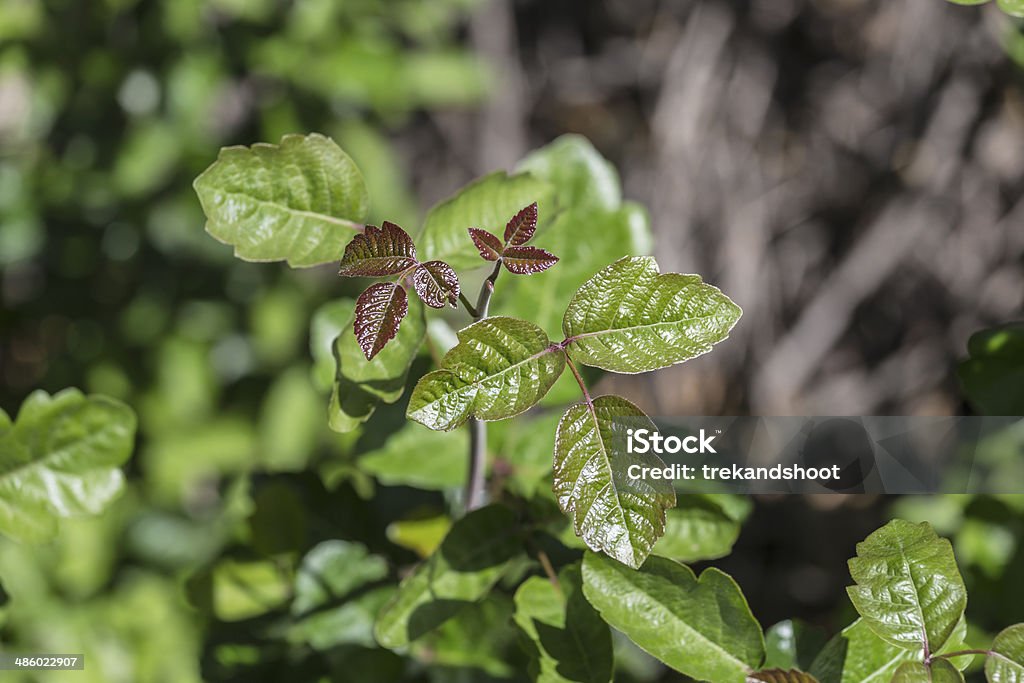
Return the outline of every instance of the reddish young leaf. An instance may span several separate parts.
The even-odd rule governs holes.
[[[425,304],[434,308],[442,308],[447,303],[454,307],[457,305],[460,287],[457,275],[450,265],[442,261],[431,261],[422,264],[417,267],[413,275],[413,284],[416,291]]]
[[[505,248],[503,255],[503,263],[510,272],[523,275],[538,273],[546,270],[559,261],[558,257],[543,249],[531,246],[510,246]]]
[[[538,207],[536,202],[519,211],[507,224],[504,233],[504,240],[506,245],[512,246],[516,246],[524,244],[532,238],[536,230],[538,218]]]
[[[488,261],[496,261],[500,258],[503,248],[501,241],[493,234],[485,230],[478,228],[468,228],[469,233],[482,258]]]
[[[400,325],[408,310],[408,302],[405,290],[396,283],[377,283],[366,289],[357,299],[355,311],[354,332],[360,347],[368,360],[372,360],[397,333]]]
[[[372,225],[367,225],[364,232],[355,236],[346,248],[341,263],[339,274],[343,276],[362,276],[379,277],[398,274],[417,264],[415,245],[409,234],[400,227],[386,220],[380,228]]]

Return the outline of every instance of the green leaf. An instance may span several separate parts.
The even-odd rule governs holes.
[[[119,495],[124,485],[124,476],[119,468],[130,456],[134,442],[136,419],[132,410],[120,402],[101,396],[85,396],[76,389],[68,389],[51,396],[41,391],[31,394],[22,405],[14,423],[5,414],[0,419],[0,532],[18,540],[34,542],[47,540],[57,534],[58,519],[99,513]]]
[[[664,468],[664,463],[654,454],[628,454],[624,446],[626,430],[630,427],[656,429],[649,418],[632,403],[615,395],[595,398],[592,404],[582,403],[570,407],[563,416],[556,433],[553,488],[562,510],[572,518],[575,531],[591,549],[601,551],[634,568],[641,566],[665,528],[665,510],[675,505],[675,494],[669,482],[662,480],[629,479],[628,468],[632,465]]]
[[[612,677],[612,642],[609,628],[583,596],[580,564],[566,566],[559,574],[559,585],[557,589],[548,578],[531,577],[521,584],[515,595],[515,621],[531,642],[535,661],[530,665],[537,669],[533,680],[543,683],[577,682],[582,683],[608,683]]]
[[[657,542],[653,549],[656,554],[683,562],[693,562],[720,558],[729,554],[740,533],[741,525],[711,500],[701,495],[685,495],[679,498],[678,506],[667,511],[664,535]]]
[[[469,603],[477,601],[487,594],[504,573],[512,560],[522,554],[522,541],[515,514],[504,506],[492,505],[469,513],[454,524],[437,551],[404,580],[393,598],[379,613],[374,631],[376,639],[382,646],[393,649],[406,646],[451,618]]]
[[[996,636],[991,649],[995,654],[986,658],[985,667],[986,676],[989,683],[1024,683],[1024,624],[1016,624],[1005,629]]]
[[[340,260],[347,244],[360,232],[368,210],[368,199],[363,180],[355,164],[330,138],[318,134],[284,136],[279,145],[259,143],[249,148],[239,146],[222,148],[216,161],[194,181],[194,186],[207,219],[206,230],[219,241],[235,246],[235,256],[248,261],[285,261],[295,268]]]
[[[767,669],[749,674],[746,679],[746,683],[818,683],[818,681],[810,674],[794,669],[787,670],[781,669]]]
[[[564,369],[565,357],[560,348],[552,343],[543,330],[526,321],[504,317],[492,317],[480,321],[458,332],[459,344],[445,355],[441,363],[442,369],[429,373],[420,379],[412,394],[407,412],[407,417],[435,430],[452,430],[472,416],[482,420],[502,420],[524,412],[542,398]]]
[[[768,668],[809,670],[815,659],[826,643],[824,632],[799,620],[785,620],[775,624],[765,631],[766,657],[763,667]]]
[[[386,531],[387,539],[396,545],[414,551],[420,558],[426,558],[435,552],[452,526],[452,520],[444,513],[430,517],[421,517],[399,520],[388,525]]]
[[[810,668],[810,672],[822,683],[875,683],[890,680],[899,666],[907,661],[920,661],[922,653],[892,644],[882,639],[872,631],[864,619],[858,619],[832,639],[818,655]],[[942,654],[962,649],[966,630],[966,619],[961,619],[947,642],[937,653]],[[967,658],[960,658],[958,665],[967,666]]]
[[[945,643],[964,613],[967,599],[966,590],[949,541],[938,537],[928,523],[915,524],[904,520],[894,520],[857,545],[857,557],[849,561],[850,573],[857,585],[847,589],[852,602],[869,627],[883,639],[905,648],[935,652]]]
[[[369,554],[361,544],[338,540],[330,540],[318,544],[304,557],[296,575],[291,613],[296,620],[289,637],[309,643],[315,649],[326,650],[341,644],[357,644],[369,647],[374,645],[372,629],[376,613],[391,596],[394,589],[389,586],[373,586],[388,575],[388,564],[383,558]]]
[[[613,164],[606,160],[601,155],[586,138],[578,135],[563,135],[544,147],[530,153],[520,164],[518,170],[528,172],[541,179],[549,182],[557,189],[556,204],[559,211],[575,207],[611,211],[619,208],[621,201],[621,192],[619,179]]]
[[[997,0],[998,6],[1005,12],[1015,17],[1024,17],[1024,0]]]
[[[290,576],[276,562],[268,560],[251,561],[226,558],[221,560],[213,567],[200,572],[189,579],[187,589],[191,602],[223,621],[238,621],[258,616],[283,606],[288,600],[290,593]]]
[[[403,395],[409,370],[421,347],[426,334],[426,321],[422,303],[414,297],[408,301],[409,311],[393,340],[371,362],[366,359],[351,329],[354,316],[350,314],[333,347],[336,364],[335,381],[329,413],[329,424],[334,431],[345,432],[351,431],[370,418],[379,402],[394,403]]]
[[[417,241],[425,260],[443,260],[456,269],[480,266],[480,255],[473,241],[466,233],[469,227],[481,228],[495,234],[500,233],[512,216],[531,203],[538,202],[544,212],[551,195],[551,189],[548,184],[524,173],[509,176],[502,171],[484,177],[463,188],[456,195],[431,209]]]
[[[1014,323],[976,333],[968,341],[969,359],[961,363],[958,369],[958,376],[967,396],[979,413],[986,415],[1024,415],[1024,323]]]
[[[896,671],[890,683],[963,683],[964,679],[960,671],[949,662],[943,659],[937,659],[928,664],[921,662],[908,662],[901,665]]]
[[[426,429],[416,423],[408,423],[387,440],[383,447],[361,456],[358,462],[360,469],[370,473],[383,484],[405,486],[431,490],[443,490],[461,487],[466,480],[467,468],[468,436],[464,430],[438,432]]]
[[[637,373],[653,370],[682,362],[708,352],[714,344],[724,340],[741,315],[741,309],[716,288],[703,283],[698,275],[659,274],[657,263],[652,257],[625,257],[605,268],[581,286],[570,302],[563,320],[563,331],[569,343],[567,350],[573,359],[585,364],[620,373]]]
[[[431,669],[431,681],[457,683],[462,681],[488,683],[511,680],[515,672],[511,664],[511,653],[515,644],[517,633],[512,623],[513,607],[511,599],[506,595],[495,593],[476,603],[466,605],[452,618],[428,635],[413,644],[411,650],[416,658]],[[453,672],[445,677],[445,670]]]
[[[583,583],[585,596],[611,626],[623,633],[638,646],[674,669],[695,679],[720,683],[744,683],[748,673],[763,662],[765,651],[761,628],[751,613],[743,594],[731,577],[714,568],[706,569],[698,579],[689,567],[660,557],[651,557],[640,570],[631,569],[620,563],[595,553],[586,552],[583,562]]]

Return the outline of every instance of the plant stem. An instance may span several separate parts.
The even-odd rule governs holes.
[[[468,424],[470,434],[469,473],[465,496],[466,512],[477,509],[486,504],[486,484],[487,438],[486,422],[471,417]],[[466,298],[460,292],[460,298],[476,322],[488,316],[490,302],[494,289],[494,284],[500,272],[501,264],[499,259],[491,273],[482,284],[475,307],[471,306]]]
[[[587,405],[594,405],[583,378],[577,368],[568,354],[565,354],[567,364],[574,376],[582,392]]]
[[[963,650],[933,655],[930,659],[946,659],[961,656],[972,656],[977,655],[990,656],[1004,659],[1011,662],[1008,658],[993,650],[977,649],[966,649]]]

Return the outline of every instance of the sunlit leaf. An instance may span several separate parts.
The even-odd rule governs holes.
[[[359,468],[372,474],[383,484],[409,486],[430,490],[442,490],[460,487],[464,484],[467,474],[467,465],[468,436],[464,430],[445,432],[432,431],[414,423],[407,423],[399,431],[390,436],[382,447],[361,456],[358,461]]]
[[[740,308],[716,288],[703,283],[698,275],[660,274],[655,260],[650,257],[626,257],[605,268],[581,286],[568,305],[563,321],[563,332],[571,342],[567,349],[571,357],[584,364],[619,373],[636,373],[658,369],[693,358],[709,351],[713,345],[725,339],[741,314]]]
[[[400,227],[385,220],[380,228],[369,224],[363,233],[356,235],[346,247],[340,266],[339,274],[345,276],[380,277],[399,274],[417,265],[416,250],[411,237]]]
[[[985,669],[987,680],[991,683],[1024,683],[1024,624],[1016,624],[1005,629],[996,636],[991,648],[995,655],[986,658]]]
[[[404,647],[432,630],[449,619],[465,606],[482,598],[503,575],[511,560],[522,554],[522,541],[514,512],[505,507],[494,505],[470,512],[454,524],[437,551],[404,580],[393,598],[379,613],[374,632],[378,643],[389,648]]]
[[[878,529],[857,545],[857,556],[849,561],[850,573],[857,585],[847,589],[853,603],[869,627],[883,639],[905,648],[936,652],[946,642],[965,610],[967,598],[966,591],[949,541],[938,537],[928,523],[917,524],[897,519]]]
[[[447,304],[453,307],[457,306],[460,289],[459,281],[456,273],[448,264],[442,261],[431,261],[420,265],[414,270],[413,280],[414,288],[424,303],[434,308],[442,308]]]
[[[223,621],[238,621],[261,615],[284,606],[290,595],[291,578],[288,572],[277,563],[270,560],[240,560],[225,558],[194,576],[187,582],[187,591],[192,603]]]
[[[120,402],[101,396],[85,396],[76,389],[68,389],[51,396],[41,391],[34,392],[24,401],[13,424],[6,414],[0,415],[0,532],[21,541],[44,541],[57,533],[58,519],[99,513],[119,495],[124,485],[124,476],[120,468],[130,456],[134,443],[136,419],[132,410]]]
[[[585,596],[611,626],[623,633],[644,650],[674,669],[698,680],[720,683],[744,683],[747,675],[763,661],[765,652],[761,628],[752,614],[741,591],[731,577],[714,568],[706,569],[698,579],[690,568],[672,561],[652,555],[639,571],[597,553],[586,552],[583,563],[583,583]]]
[[[367,360],[372,360],[397,334],[402,321],[408,310],[408,302],[405,289],[396,283],[377,283],[367,288],[357,299],[353,329],[357,340]]]
[[[506,225],[504,233],[504,242],[506,246],[517,246],[522,245],[531,240],[537,228],[538,216],[538,206],[535,202],[518,211]]]
[[[207,231],[218,240],[233,245],[238,258],[254,261],[287,261],[290,266],[300,267],[340,260],[346,246],[362,229],[368,206],[368,198],[360,172],[351,160],[331,139],[318,134],[285,136],[278,145],[260,143],[250,147],[228,147],[222,149],[216,162],[195,180],[194,186],[207,219]]]
[[[404,519],[389,524],[386,530],[387,539],[396,545],[414,551],[420,558],[426,558],[436,551],[451,527],[453,521],[447,515],[441,514],[429,517]]]
[[[624,447],[626,430],[630,427],[656,429],[649,418],[631,402],[616,396],[603,396],[594,399],[593,404],[577,404],[569,408],[559,424],[556,436],[554,463],[554,490],[562,510],[572,518],[575,531],[592,549],[601,551],[634,568],[641,565],[665,529],[665,510],[675,504],[675,494],[670,484],[663,480],[629,479],[628,468],[632,465],[664,468],[664,463],[654,454],[628,454]]]
[[[548,269],[559,261],[558,257],[538,247],[530,246],[510,246],[503,251],[502,262],[509,271],[515,274],[526,275],[539,273]]]
[[[458,332],[459,344],[444,356],[441,369],[427,374],[416,384],[406,413],[409,418],[435,430],[453,430],[471,417],[487,420],[505,419],[523,412],[535,404],[548,390],[564,369],[565,358],[563,352],[551,342],[543,330],[526,321],[503,317],[490,317],[474,324]]]

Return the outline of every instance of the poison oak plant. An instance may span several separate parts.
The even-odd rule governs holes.
[[[328,137],[288,136],[279,144],[227,149],[195,183],[212,235],[230,244],[243,259],[286,261],[295,267],[338,262],[341,276],[375,278],[354,301],[331,302],[312,323],[317,374],[334,378],[328,420],[336,431],[359,433],[380,405],[398,402],[422,348],[435,366],[417,379],[404,412],[411,421],[358,463],[380,481],[443,491],[465,475],[464,515],[398,520],[388,530],[389,540],[420,555],[422,563],[398,573],[385,556],[354,540],[322,540],[296,564],[227,558],[190,581],[189,594],[227,622],[257,617],[287,641],[338,657],[352,648],[375,655],[361,671],[399,681],[412,670],[386,650],[435,666],[472,666],[491,677],[605,683],[615,677],[612,627],[668,666],[695,680],[717,683],[856,683],[872,681],[959,681],[972,658],[983,657],[990,682],[1024,682],[1024,626],[1009,627],[984,650],[966,648],[966,592],[949,543],[927,526],[896,520],[867,538],[850,564],[850,598],[861,617],[826,644],[798,635],[805,627],[788,621],[763,631],[734,580],[714,567],[696,575],[685,563],[727,555],[750,508],[748,500],[730,495],[677,495],[669,485],[641,488],[623,478],[632,458],[609,448],[625,421],[650,421],[634,404],[618,396],[591,397],[586,376],[601,372],[634,373],[654,370],[696,357],[724,339],[741,314],[738,306],[695,275],[663,274],[645,250],[643,213],[619,198],[615,173],[582,138],[563,138],[527,157],[514,174],[496,173],[471,184],[430,211],[416,236],[395,224],[364,225],[368,199],[357,168]],[[425,311],[462,304],[468,323],[452,335],[438,318],[427,323]],[[526,661],[522,666],[502,648],[512,623],[524,640]],[[506,427],[506,420],[539,405],[539,415],[522,428]],[[482,283],[473,301],[462,288],[482,265]],[[487,485],[488,449],[503,451]],[[548,408],[573,401],[548,417]]]

